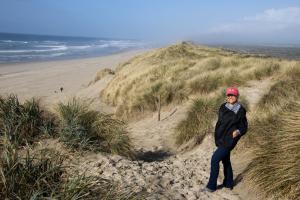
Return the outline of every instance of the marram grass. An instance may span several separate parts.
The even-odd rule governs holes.
[[[104,69],[99,70],[96,75],[93,81],[92,81],[87,85],[90,85],[96,83],[96,82],[101,80],[105,77],[109,75],[114,75],[115,73],[112,69],[108,68],[104,68]]]
[[[40,139],[43,134],[48,134],[53,136],[53,130],[59,133],[60,139],[77,149],[83,148],[88,144],[92,145],[87,149],[94,150],[98,149],[110,153],[115,153],[127,156],[131,156],[131,144],[123,122],[115,119],[111,116],[96,111],[90,110],[86,103],[76,99],[71,100],[67,105],[62,103],[58,105],[59,118],[41,107],[39,101],[33,99],[20,103],[18,99],[14,94],[9,96],[0,98],[1,103],[0,108],[0,180],[0,199],[14,200],[17,199],[53,199],[64,200],[85,199],[96,200],[101,199],[110,200],[145,199],[147,194],[144,192],[136,192],[131,188],[123,188],[117,183],[104,179],[100,177],[92,176],[76,171],[75,167],[69,167],[65,161],[65,156],[51,149],[33,150],[28,145]],[[58,129],[57,123],[60,125]]]
[[[218,109],[218,105],[222,102],[223,98],[219,96],[215,97],[207,98],[199,98],[194,101],[187,114],[187,117],[178,124],[176,128],[175,136],[177,145],[180,145],[192,139],[196,139],[197,143],[202,141],[207,134],[211,133],[213,126],[212,122],[216,115]]]
[[[126,126],[125,123],[117,119],[115,119],[110,115],[106,114],[90,109],[88,103],[82,99],[73,98],[66,103],[59,103],[56,108],[59,117],[60,123],[60,140],[66,144],[69,148],[80,150],[101,151],[110,153],[114,153],[126,156],[132,156],[131,142],[126,130]]]
[[[5,136],[12,142],[17,145],[24,145],[28,143],[30,144],[43,135],[55,135],[56,132],[55,119],[48,111],[43,108],[38,100],[33,98],[25,101],[24,103],[20,103],[16,95],[11,94],[11,95],[4,97],[0,97],[0,136]]]
[[[282,69],[288,66],[295,66],[298,62],[288,61],[284,61],[273,58],[266,58],[251,56],[245,56],[242,54],[215,48],[210,48],[189,43],[185,42],[159,49],[137,56],[119,66],[113,78],[101,93],[101,98],[107,103],[117,107],[116,115],[123,119],[137,118],[147,112],[158,111],[154,103],[160,95],[162,107],[172,104],[177,104],[187,100],[192,95],[204,95],[212,93],[223,87],[234,86],[242,86],[251,80],[259,80],[280,74]],[[158,90],[153,91],[153,87]]]
[[[119,184],[103,178],[86,174],[78,171],[73,167],[67,166],[64,164],[65,156],[61,155],[56,151],[49,149],[41,149],[43,150],[33,152],[27,148],[23,151],[19,150],[12,144],[8,141],[2,141],[0,163],[0,199],[14,200],[17,199],[46,199],[69,200],[125,200],[129,199],[138,200],[146,199],[146,192],[136,192],[131,188],[123,188],[119,186]]]
[[[300,165],[299,161],[300,155],[300,126],[300,104],[299,100],[300,94],[299,82],[300,78],[300,68],[296,67],[292,67],[286,69],[277,81],[273,85],[268,93],[263,96],[256,107],[255,116],[252,117],[248,134],[244,141],[252,149],[254,149],[254,158],[249,166],[249,170],[246,177],[253,182],[257,190],[264,196],[276,199],[299,199],[300,195]]]
[[[204,138],[207,134],[213,134],[213,128],[215,125],[214,123],[217,118],[218,112],[220,105],[226,101],[224,96],[225,92],[225,88],[220,92],[216,92],[213,96],[207,97],[200,97],[193,101],[192,105],[188,110],[186,118],[179,122],[175,130],[175,136],[177,145],[180,145],[192,139],[194,139],[197,144],[201,143]],[[245,107],[246,111],[248,108],[248,101],[243,97],[238,100]]]
[[[278,127],[271,130],[270,134],[265,133],[260,137],[262,141],[259,146],[255,151],[255,156],[250,165],[250,170],[248,175],[250,180],[254,181],[256,186],[264,195],[277,199],[300,199],[300,102],[298,101],[294,103],[293,102],[291,107],[280,114],[281,123]]]

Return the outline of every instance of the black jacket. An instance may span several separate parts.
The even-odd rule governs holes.
[[[238,141],[241,137],[243,135],[247,132],[248,128],[248,124],[246,116],[246,111],[244,107],[242,105],[236,114],[225,106],[226,103],[224,103],[220,106],[218,116],[218,120],[215,127],[215,143],[217,147],[221,146],[231,150],[234,148]],[[236,136],[238,137],[233,138],[232,134],[237,128],[240,132],[240,135]]]

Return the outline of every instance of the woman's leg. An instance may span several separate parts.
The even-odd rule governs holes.
[[[209,181],[207,185],[207,189],[208,188],[212,190],[216,190],[217,186],[217,180],[219,173],[219,165],[220,161],[224,159],[229,153],[230,155],[230,150],[227,149],[223,147],[218,147],[214,153],[213,153],[211,161],[211,168]]]
[[[222,161],[224,168],[224,177],[223,186],[229,188],[233,188],[233,175],[231,163],[230,158],[230,151],[229,154],[227,154]]]

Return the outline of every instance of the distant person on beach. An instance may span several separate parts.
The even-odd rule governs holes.
[[[63,91],[63,87],[60,87],[60,91],[62,92]]]
[[[211,166],[210,177],[207,186],[203,189],[204,191],[213,192],[217,189],[217,180],[219,173],[219,164],[221,160],[224,168],[224,178],[223,183],[221,186],[232,190],[234,185],[233,177],[233,173],[230,159],[230,155],[231,151],[235,146],[241,137],[247,132],[248,128],[248,124],[246,116],[246,109],[242,106],[238,100],[239,96],[239,92],[237,88],[233,87],[229,87],[226,91],[226,102],[221,105],[219,109],[218,118],[215,128],[215,133],[214,135],[217,148],[213,154],[211,160]]]

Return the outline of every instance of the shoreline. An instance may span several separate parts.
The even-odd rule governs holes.
[[[151,50],[154,48],[145,48],[143,49],[139,49],[124,51],[114,53],[105,55],[94,56],[82,57],[65,58],[57,59],[44,60],[28,61],[20,61],[14,62],[0,63],[0,77],[1,75],[1,71],[3,71],[2,68],[10,67],[15,68],[13,67],[18,67],[21,65],[33,65],[42,64],[40,65],[55,63],[59,62],[63,63],[66,62],[66,63],[74,61],[86,61],[98,59],[106,57],[111,57],[117,55],[129,54],[134,53],[146,52]]]
[[[74,96],[81,96],[90,98],[99,99],[99,94],[102,87],[102,90],[108,80],[104,81],[100,81],[97,85],[92,85],[93,89],[88,87],[88,83],[93,80],[97,72],[98,71],[104,68],[110,68],[114,69],[119,63],[124,62],[135,56],[148,51],[152,49],[141,49],[139,50],[133,50],[104,56],[88,58],[83,58],[63,60],[56,60],[37,62],[31,62],[0,64],[0,95],[16,94],[21,101],[34,97],[41,99],[46,106],[51,105]],[[60,91],[60,87],[63,87],[63,92]]]
[[[126,50],[115,52],[107,54],[99,55],[94,55],[76,56],[71,56],[67,57],[55,58],[42,60],[30,60],[16,61],[4,62],[0,62],[0,69],[2,66],[13,65],[23,64],[32,63],[36,63],[53,62],[63,61],[74,60],[80,60],[98,58],[103,57],[110,56],[118,54],[122,54],[127,52],[131,52],[149,50],[153,48],[139,48],[141,49],[136,49]]]

